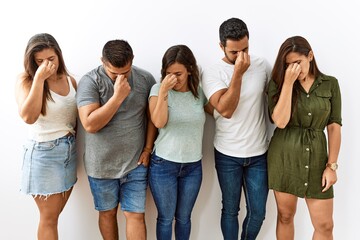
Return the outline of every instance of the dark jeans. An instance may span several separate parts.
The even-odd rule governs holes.
[[[190,163],[178,163],[165,160],[153,154],[151,160],[149,171],[149,184],[157,209],[158,213],[156,229],[156,235],[158,240],[172,240],[172,224],[175,216],[175,240],[188,240],[190,236],[191,226],[191,213],[200,189],[202,178],[202,168],[201,161]]]
[[[242,188],[243,188],[245,193],[247,213],[243,222],[241,238],[243,240],[251,240],[256,239],[265,218],[266,208],[266,204],[268,193],[267,170],[267,164],[266,153],[258,156],[243,158],[232,157],[221,153],[215,149],[215,163],[219,182],[222,193],[222,204],[221,227],[224,238],[224,240],[237,240],[239,229],[238,215]]]

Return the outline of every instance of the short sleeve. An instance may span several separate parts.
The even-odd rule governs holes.
[[[273,112],[276,105],[276,102],[274,101],[274,97],[277,93],[278,95],[278,88],[276,83],[272,80],[271,79],[268,85],[267,93],[268,97],[268,108],[269,118],[272,123],[273,123],[272,118],[271,116]]]
[[[78,108],[87,105],[94,103],[99,103],[100,101],[98,86],[93,78],[88,75],[84,75],[80,80],[77,89],[76,97],[77,105]]]
[[[338,123],[341,127],[342,125],[341,106],[341,94],[339,84],[337,79],[336,78],[332,78],[331,89],[332,94],[331,101],[331,111],[329,119],[328,124],[334,123]]]

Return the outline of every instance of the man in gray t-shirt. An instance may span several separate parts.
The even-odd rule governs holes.
[[[84,75],[79,82],[76,96],[80,119],[85,131],[84,162],[94,200],[95,209],[99,211],[99,223],[100,231],[104,239],[118,239],[117,210],[120,203],[126,219],[127,239],[145,239],[146,231],[144,216],[147,181],[147,168],[156,133],[156,129],[147,115],[148,111],[148,96],[151,88],[155,81],[152,75],[148,72],[132,65],[133,53],[130,45],[125,40],[113,40],[106,43],[103,49],[102,60],[103,64]]]

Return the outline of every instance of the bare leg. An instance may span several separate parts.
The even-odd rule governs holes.
[[[126,219],[126,232],[127,240],[145,240],[146,238],[146,231],[145,218],[144,213],[138,213],[126,212],[125,210],[124,214]]]
[[[58,219],[60,214],[64,208],[69,198],[72,191],[72,188],[66,192],[62,193],[54,194],[46,198],[42,196],[34,198],[39,210],[40,214],[40,219],[38,227],[38,231],[37,235],[39,240],[58,240],[58,228],[57,230],[58,223]]]
[[[294,238],[294,217],[296,212],[297,202],[297,197],[291,194],[275,191],[274,192],[275,198],[276,200],[278,213],[277,220],[276,235],[278,240],[293,240]]]
[[[118,230],[117,217],[117,211],[118,207],[114,207],[116,208],[106,211],[99,211],[99,226],[101,234],[104,240],[118,240],[119,238]]]
[[[313,240],[332,240],[333,238],[333,199],[306,199],[306,202],[309,210],[312,223],[314,227],[314,229]]]

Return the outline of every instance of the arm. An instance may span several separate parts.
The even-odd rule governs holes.
[[[244,52],[240,52],[237,57],[234,68],[234,72],[231,79],[230,83],[229,88],[220,90],[216,92],[211,96],[209,100],[211,104],[223,117],[227,118],[231,118],[233,114],[237,107],[240,100],[240,95],[243,75],[246,71],[250,65],[250,56]]]
[[[339,151],[340,151],[341,139],[341,127],[340,125],[336,123],[332,123],[327,126],[328,142],[328,147],[329,151],[328,156],[328,163],[337,163]],[[326,167],[323,173],[322,180],[322,186],[324,187],[323,192],[327,191],[332,185],[336,183],[337,179],[336,171],[331,170],[330,168]]]
[[[149,108],[147,108],[147,117],[148,115],[147,130],[146,137],[145,146],[142,153],[141,154],[138,163],[138,165],[142,164],[146,167],[149,165],[150,157],[157,134],[157,129],[150,119],[150,115]]]
[[[150,97],[149,103],[149,107],[151,119],[156,128],[163,128],[166,124],[168,120],[168,91],[174,87],[177,82],[177,79],[175,75],[170,74],[165,77],[162,82],[159,91],[158,96],[154,96]]]
[[[291,112],[292,94],[294,82],[296,81],[300,73],[301,69],[299,64],[295,63],[294,64],[290,64],[286,70],[284,82],[281,90],[280,95],[278,102],[277,102],[272,114],[271,117],[276,126],[280,128],[285,128],[288,123],[290,120],[291,116]]]
[[[114,89],[114,93],[112,97],[102,106],[100,106],[100,103],[94,103],[80,107],[79,109],[79,116],[83,126],[86,131],[91,133],[95,133],[100,130],[109,123],[123,102],[130,93],[131,89],[129,84],[127,80],[124,75],[120,75],[115,79]]]
[[[15,91],[16,101],[18,105],[18,111],[21,118],[28,124],[32,124],[36,122],[41,113],[44,88],[44,84],[47,78],[48,78],[55,73],[55,67],[50,61],[46,60],[38,67],[33,80],[31,84],[26,82],[26,77],[25,73],[20,76],[17,81]]]

